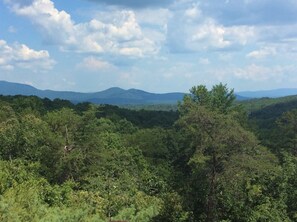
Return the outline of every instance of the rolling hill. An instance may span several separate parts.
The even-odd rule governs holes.
[[[262,98],[264,97],[275,98],[288,96],[297,95],[297,89],[293,88],[281,88],[283,89],[265,90],[253,91],[249,91],[237,92],[237,94],[244,97],[253,98]]]
[[[116,87],[110,88],[106,90],[98,92],[90,93],[85,93],[68,91],[64,91],[42,90],[36,88],[29,85],[17,83],[13,83],[5,81],[0,81],[0,95],[23,95],[28,96],[32,95],[37,96],[41,98],[48,98],[52,100],[57,98],[62,99],[68,100],[74,103],[85,102],[89,102],[97,104],[125,105],[143,105],[166,104],[177,104],[178,101],[181,101],[186,93],[179,93],[177,92],[160,94],[156,93],[150,93],[142,90],[136,89],[129,89],[127,90]],[[275,98],[292,95],[297,95],[297,89],[277,89],[275,90],[257,91],[253,91],[237,92],[236,95],[237,100],[240,101],[248,100],[252,98],[260,98],[264,97]]]
[[[132,89],[126,90],[116,87],[110,88],[106,90],[100,92],[90,93],[85,93],[66,91],[40,90],[31,86],[23,84],[0,81],[0,94],[5,95],[23,95],[28,96],[32,95],[37,96],[41,98],[48,98],[52,100],[57,98],[62,99],[68,100],[75,103],[84,102],[89,102],[97,104],[110,104],[114,105],[135,104],[175,104],[183,99],[185,93],[167,93],[161,94],[151,93],[136,89]]]

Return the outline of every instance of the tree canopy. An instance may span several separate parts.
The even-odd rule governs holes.
[[[291,105],[282,113],[270,110],[274,117],[271,125],[264,127],[262,123],[264,117],[259,114],[251,113],[249,117],[244,109],[236,103],[234,91],[222,83],[214,86],[209,90],[203,85],[194,86],[178,106],[178,111],[131,110],[108,105],[76,104],[61,100],[40,99],[36,97],[8,96],[0,96],[0,221],[108,221],[163,222],[226,221],[247,222],[270,221],[297,221],[297,160],[296,156],[297,108]]]

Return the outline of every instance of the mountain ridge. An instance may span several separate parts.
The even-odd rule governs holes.
[[[275,98],[287,96],[297,95],[297,88],[280,88],[278,89],[266,90],[248,91],[244,91],[236,93],[244,97],[255,98],[262,98],[264,97]]]
[[[147,92],[143,90],[133,88],[125,90],[119,87],[113,87],[97,92],[91,92],[59,91],[49,90],[51,89],[41,90],[36,88],[30,85],[20,83],[16,83],[5,81],[0,81],[0,94],[5,95],[14,95],[37,96],[41,98],[58,99],[63,99],[68,100],[74,103],[85,102],[89,102],[97,104],[126,105],[131,104],[131,105],[144,104],[175,104],[183,99],[183,98],[187,93],[178,92],[164,93],[153,93]],[[247,91],[237,92],[235,93],[237,100],[246,100],[254,98],[260,98],[264,97],[275,98],[293,95],[297,95],[297,89],[291,88],[280,88],[282,89],[269,90]]]
[[[142,90],[136,89],[130,89],[126,90],[118,87],[114,87],[98,92],[84,93],[80,92],[68,91],[41,90],[29,85],[19,83],[15,83],[4,81],[0,81],[0,94],[5,95],[14,95],[37,96],[43,98],[48,98],[52,100],[57,98],[62,99],[69,100],[74,103],[83,102],[89,102],[97,104],[110,104],[114,105],[133,104],[174,104],[182,100],[186,93],[175,92],[171,93],[150,93]]]

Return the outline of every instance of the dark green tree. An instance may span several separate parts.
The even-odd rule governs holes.
[[[282,148],[296,156],[297,156],[297,108],[292,110],[284,113],[281,117],[277,119],[278,133],[278,146],[282,147]]]
[[[247,157],[260,150],[259,142],[253,134],[242,127],[235,114],[238,110],[233,104],[235,97],[233,91],[228,89],[225,85],[220,84],[213,87],[209,92],[205,86],[192,87],[191,95],[185,97],[183,102],[179,107],[181,116],[176,125],[179,129],[184,139],[182,143],[183,149],[187,156],[187,162],[191,167],[193,172],[189,180],[190,185],[198,190],[193,190],[188,194],[197,198],[192,205],[196,220],[204,218],[207,221],[218,221],[223,218],[219,203],[221,179],[225,171],[226,165],[234,156],[243,155]],[[202,211],[196,208],[204,209]]]

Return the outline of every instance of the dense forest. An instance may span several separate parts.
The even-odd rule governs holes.
[[[234,92],[220,83],[209,90],[204,85],[194,86],[179,105],[177,111],[132,110],[108,105],[94,105],[87,103],[72,104],[70,101],[42,99],[36,97],[14,96],[0,96],[0,221],[57,221],[88,221],[171,222],[218,221],[231,222],[297,221],[297,100],[274,104],[255,110],[248,109],[252,101],[247,107],[235,102]]]

